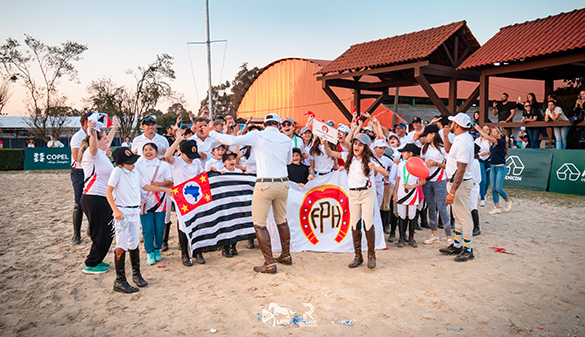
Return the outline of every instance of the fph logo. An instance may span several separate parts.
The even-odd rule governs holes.
[[[579,178],[581,174],[580,170],[572,163],[564,163],[556,172],[556,173],[558,180],[563,181],[567,180],[572,181],[577,181]],[[585,175],[585,170],[584,173]]]
[[[314,188],[306,193],[300,208],[299,216],[301,228],[308,241],[315,245],[319,242],[318,235],[324,233],[325,226],[329,226],[333,229],[338,229],[338,233],[334,240],[339,243],[345,238],[349,229],[350,219],[348,196],[341,188],[333,185],[323,185]]]

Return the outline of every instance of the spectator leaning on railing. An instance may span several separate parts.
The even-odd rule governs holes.
[[[554,100],[549,100],[548,103],[544,118],[546,122],[553,121],[568,121],[568,119],[565,115],[562,109],[557,104]],[[556,149],[566,149],[566,139],[569,128],[566,126],[562,126],[558,127],[552,127],[555,137],[555,145]]]

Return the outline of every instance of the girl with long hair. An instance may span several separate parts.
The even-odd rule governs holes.
[[[489,184],[490,180],[489,181],[490,161],[489,163],[490,155],[490,141],[484,136],[480,134],[479,138],[476,138],[475,142],[480,148],[479,159],[481,176],[480,189],[480,206],[483,207],[485,206],[485,198]],[[488,125],[484,125],[482,129],[486,135],[490,135],[490,129]]]
[[[499,126],[493,128],[490,136],[478,125],[474,125],[475,128],[481,136],[485,138],[492,144],[490,148],[490,163],[491,167],[490,178],[490,183],[494,205],[494,209],[488,213],[493,215],[502,213],[502,210],[499,206],[499,197],[501,196],[506,202],[504,210],[506,212],[510,210],[512,205],[508,195],[503,188],[503,185],[507,171],[506,162],[508,138],[503,127]]]
[[[451,232],[450,218],[446,208],[447,186],[447,177],[444,170],[447,156],[447,154],[443,146],[443,142],[439,134],[439,128],[434,124],[425,127],[420,137],[425,139],[425,144],[422,149],[421,157],[426,163],[429,168],[430,175],[426,182],[422,187],[425,199],[428,205],[428,214],[431,227],[431,234],[423,244],[431,244],[440,242],[437,232],[438,228],[437,223],[437,212],[438,210],[447,239],[448,246],[453,243]]]
[[[329,149],[336,152],[337,148],[333,143],[327,142],[324,144],[318,141],[314,141],[309,151],[310,162],[310,166],[309,170],[310,174],[308,179],[311,180],[318,176],[327,174],[331,172],[336,168],[336,164],[334,159],[325,153],[324,147],[331,148]]]
[[[376,162],[369,146],[372,140],[366,135],[361,133],[352,138],[349,152],[340,152],[334,151],[328,146],[324,146],[328,143],[322,139],[323,147],[327,155],[332,157],[344,159],[345,165],[345,169],[348,175],[350,213],[352,221],[352,233],[355,255],[354,260],[347,266],[354,269],[364,262],[361,249],[361,242],[362,236],[361,225],[363,225],[366,235],[368,250],[368,260],[367,265],[370,270],[376,267],[375,246],[375,232],[374,223],[375,201],[376,193],[372,185],[375,172],[387,176],[388,172]],[[352,128],[357,128],[357,124],[353,123]]]

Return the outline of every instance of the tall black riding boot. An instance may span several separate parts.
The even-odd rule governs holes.
[[[428,206],[427,206],[420,211],[420,224],[422,228],[429,228],[430,230],[431,226],[429,225],[428,218]]]
[[[383,225],[383,229],[385,234],[389,234],[390,233],[389,224],[389,211],[380,210],[382,225]]]
[[[477,209],[471,211],[474,226],[473,231],[473,236],[477,236],[481,234],[479,222],[479,214]]]
[[[188,240],[186,234],[183,232],[178,228],[178,235],[182,258],[182,262],[184,266],[188,266],[189,267],[193,265],[193,264],[190,258],[188,248]]]
[[[398,247],[403,248],[405,245],[406,230],[406,226],[407,224],[405,219],[398,218],[399,236],[399,238],[397,244]]]
[[[143,278],[140,272],[140,260],[139,249],[137,248],[133,250],[129,250],[129,253],[132,267],[133,281],[138,287],[146,287],[148,284]]]
[[[125,258],[126,252],[121,249],[122,248],[117,248],[115,254],[114,254],[116,274],[116,281],[115,279],[113,290],[118,292],[127,293],[132,293],[140,291],[138,288],[132,286],[127,282],[125,272]],[[118,250],[122,250],[121,254]]]
[[[163,243],[162,243],[160,251],[162,251],[163,252],[168,250],[168,242],[170,231],[170,229],[172,224],[173,223],[169,222],[165,224],[165,229],[163,237]]]
[[[414,225],[416,230],[422,230],[422,226],[421,228],[419,224],[420,215],[421,211],[417,209],[416,211],[416,215],[413,221],[414,221]]]
[[[370,270],[371,269],[375,268],[376,264],[375,247],[375,227],[372,225],[369,230],[365,230],[365,232],[367,240],[368,252],[368,259],[367,266]]]
[[[79,245],[81,242],[81,238],[80,234],[82,222],[83,214],[83,212],[81,208],[78,204],[75,204],[72,217],[73,223],[74,236],[72,240],[72,244],[75,245]]]
[[[393,242],[395,238],[395,234],[398,223],[398,217],[396,217],[392,209],[389,211],[390,223],[390,233],[388,238],[388,242]]]
[[[258,242],[265,261],[261,266],[255,266],[253,269],[255,272],[273,274],[277,273],[276,261],[273,257],[272,250],[270,235],[268,231],[266,226],[260,226],[254,225]]]
[[[415,225],[416,223],[416,219],[411,220],[409,219],[404,221],[408,221],[409,237],[408,242],[409,240],[409,245],[415,248],[417,247],[417,244],[414,238],[415,231],[416,227]]]
[[[292,256],[290,254],[290,238],[291,240],[290,229],[288,224],[285,220],[285,222],[281,224],[277,224],[277,227],[279,234],[281,245],[281,253],[279,257],[275,258],[276,262],[286,265],[291,265],[293,264],[292,260]]]

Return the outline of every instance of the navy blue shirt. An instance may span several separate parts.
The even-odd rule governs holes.
[[[499,138],[498,140],[497,138],[497,144],[493,144],[490,148],[490,162],[492,165],[496,165],[505,164],[506,160],[506,147],[507,149],[506,141],[503,139]]]

